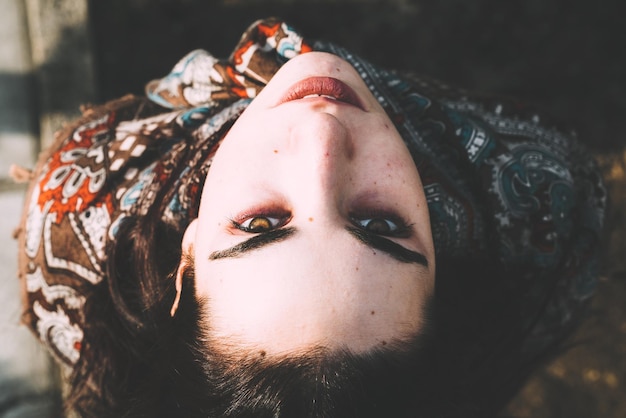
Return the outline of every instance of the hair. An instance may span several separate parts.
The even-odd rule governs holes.
[[[110,244],[109,283],[100,286],[87,302],[84,350],[72,376],[67,406],[82,416],[155,417],[405,417],[491,417],[502,409],[523,383],[535,364],[553,353],[555,346],[530,359],[524,357],[520,350],[525,335],[520,328],[519,307],[510,299],[503,298],[501,270],[484,260],[438,261],[435,297],[429,303],[427,327],[414,341],[391,344],[387,349],[360,356],[345,352],[329,353],[322,349],[314,349],[304,355],[269,361],[240,353],[230,355],[209,346],[203,327],[202,303],[194,295],[193,266],[185,271],[179,308],[175,316],[170,317],[170,308],[175,297],[174,275],[180,261],[182,233],[152,218],[134,218],[124,225],[116,242]]]
[[[169,312],[176,295],[174,278],[181,259],[181,242],[186,225],[169,225],[160,218],[177,185],[172,181],[161,188],[146,215],[127,218],[122,224],[116,239],[107,242],[106,280],[97,285],[86,301],[84,337],[80,358],[71,375],[66,407],[82,416],[151,417],[381,417],[494,417],[515,394],[535,367],[555,355],[568,332],[563,332],[552,344],[530,354],[521,349],[530,330],[523,326],[521,298],[526,289],[506,287],[511,283],[529,283],[511,277],[519,274],[490,259],[449,257],[438,253],[434,297],[428,302],[426,327],[415,340],[390,344],[387,348],[362,355],[316,348],[302,355],[270,360],[240,352],[230,353],[210,345],[203,326],[211,320],[203,316],[203,302],[195,296],[193,267],[185,268],[179,308],[173,318]],[[181,156],[174,165],[172,178],[186,167]],[[196,152],[191,146],[180,153]],[[544,307],[533,313],[540,318]]]

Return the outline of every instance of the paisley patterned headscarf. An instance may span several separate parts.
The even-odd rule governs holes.
[[[55,143],[42,157],[32,175],[20,231],[20,276],[24,290],[24,321],[61,362],[71,367],[80,358],[85,318],[82,308],[93,287],[104,280],[105,242],[115,239],[121,223],[129,216],[142,216],[149,209],[160,186],[173,183],[177,191],[162,216],[164,221],[184,228],[197,214],[202,185],[214,153],[226,132],[278,69],[290,58],[314,50],[330,52],[350,61],[391,118],[411,152],[421,175],[429,209],[437,257],[455,258],[477,256],[525,273],[521,276],[534,281],[536,294],[542,294],[548,277],[558,277],[556,293],[530,338],[540,342],[555,334],[591,296],[597,275],[598,241],[606,199],[599,173],[588,155],[570,135],[563,133],[530,109],[513,102],[473,96],[433,81],[380,69],[332,43],[306,41],[286,23],[274,18],[256,22],[246,31],[229,59],[217,59],[204,50],[193,51],[179,61],[168,76],[148,83],[145,97],[125,97],[85,111],[82,119],[58,132]],[[183,154],[189,156],[182,171],[171,169]]]

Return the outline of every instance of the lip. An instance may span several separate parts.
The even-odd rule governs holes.
[[[311,77],[300,81],[291,86],[283,96],[279,100],[277,105],[296,100],[299,100],[311,95],[320,95],[320,99],[330,100],[334,99],[338,102],[348,104],[359,108],[365,111],[365,107],[359,97],[352,88],[342,81],[331,77]],[[325,98],[323,96],[330,96]]]

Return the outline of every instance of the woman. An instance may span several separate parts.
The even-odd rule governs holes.
[[[597,274],[597,246],[605,202],[604,190],[594,165],[580,145],[530,109],[511,102],[469,95],[431,81],[381,70],[333,44],[306,41],[284,22],[270,18],[250,26],[228,61],[217,60],[204,51],[194,51],[181,60],[167,77],[147,85],[147,98],[127,97],[87,111],[83,119],[59,133],[57,143],[42,157],[31,182],[20,237],[21,276],[25,290],[25,321],[66,366],[70,377],[69,407],[86,416],[494,416],[504,406],[536,364],[554,353],[583,317]]]

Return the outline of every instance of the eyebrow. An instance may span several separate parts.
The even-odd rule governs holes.
[[[357,239],[369,247],[383,251],[398,261],[406,263],[416,263],[428,268],[428,262],[425,256],[418,252],[410,250],[399,244],[380,235],[369,233],[365,230],[352,226],[346,226],[347,231]]]
[[[225,258],[235,258],[253,250],[258,249],[271,244],[282,241],[293,235],[296,231],[296,227],[288,227],[269,231],[252,237],[227,249],[213,252],[209,256],[209,260],[215,260]]]
[[[426,258],[423,254],[408,249],[386,238],[379,235],[369,233],[361,229],[351,226],[346,226],[346,230],[355,238],[369,247],[383,251],[398,261],[406,263],[416,263],[428,268],[428,263]],[[209,256],[209,260],[216,260],[226,258],[235,258],[243,255],[249,252],[287,239],[297,231],[295,227],[287,227],[256,235],[246,240],[227,249],[213,252]]]

